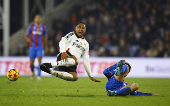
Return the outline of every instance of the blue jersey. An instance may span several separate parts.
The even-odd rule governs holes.
[[[43,47],[43,37],[46,36],[47,36],[47,31],[45,26],[41,24],[42,25],[38,26],[35,24],[31,24],[28,28],[26,32],[26,34],[29,34],[30,36],[31,41],[30,42],[30,47]]]
[[[116,69],[117,65],[118,64],[114,64],[114,65],[108,68],[103,71],[104,75],[108,78],[108,81],[106,85],[106,90],[109,91],[107,90],[112,90],[112,91],[122,87],[124,86],[124,82],[121,82],[117,80],[114,76],[115,72],[114,70]]]
[[[106,85],[106,90],[109,91],[107,90],[112,90],[112,91],[123,87],[124,85],[124,83],[117,80],[114,76],[114,74],[108,81]]]

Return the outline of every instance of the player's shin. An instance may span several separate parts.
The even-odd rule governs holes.
[[[109,89],[108,94],[110,96],[122,96],[131,94],[131,92],[130,87],[124,87],[122,88],[117,90],[111,91]]]
[[[71,58],[67,58],[67,62],[66,62],[62,60],[58,61],[54,63],[51,63],[52,67],[63,66],[69,67],[70,66],[76,65],[76,64],[75,60]]]
[[[152,96],[152,94],[150,93],[144,93],[135,91],[130,95],[142,96]]]
[[[30,65],[30,67],[33,74],[34,72],[34,65]]]
[[[118,90],[116,90],[117,95],[128,95],[132,92],[131,91],[130,87],[125,87],[123,88],[122,88]]]
[[[41,77],[41,72],[40,65],[38,65],[38,77]]]
[[[59,78],[69,81],[73,81],[73,75],[70,74],[66,72],[56,71],[51,70],[51,74]]]
[[[50,68],[52,68],[51,63],[44,63],[40,65],[40,69],[43,71],[47,72],[47,73],[51,74],[51,72]]]
[[[35,73],[34,72],[34,65],[30,65],[30,66],[32,73],[31,80],[34,80]]]

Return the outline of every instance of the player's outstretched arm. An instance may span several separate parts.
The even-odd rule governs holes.
[[[90,79],[95,82],[102,82],[92,77]]]
[[[91,80],[97,82],[102,82],[98,80],[97,80],[92,76],[91,72],[91,68],[89,58],[89,44],[87,44],[87,47],[83,54],[83,63],[86,71],[88,75]]]
[[[97,82],[102,82],[98,80],[93,77],[91,73],[91,68],[89,60],[89,57],[83,57],[83,61],[85,69],[88,75],[91,80]]]
[[[152,96],[162,96],[164,95],[152,94]]]

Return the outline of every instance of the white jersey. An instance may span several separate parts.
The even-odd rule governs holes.
[[[77,34],[76,36],[75,32],[71,32],[66,35],[67,36],[62,37],[61,41],[59,43],[60,51],[61,53],[64,52],[68,51],[77,58],[78,63],[79,62],[81,55],[83,58],[84,66],[87,73],[89,77],[92,77],[91,73],[91,69],[89,59],[89,45],[85,38],[83,37],[84,38],[80,38]]]

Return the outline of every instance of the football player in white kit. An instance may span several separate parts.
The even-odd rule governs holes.
[[[83,61],[85,69],[88,75],[91,80],[96,82],[100,82],[100,81],[95,79],[92,75],[91,72],[91,68],[89,58],[89,45],[85,38],[84,39],[84,35],[86,31],[86,27],[84,23],[82,22],[80,22],[76,24],[76,26],[75,31],[69,33],[60,40],[59,45],[60,48],[60,52],[57,56],[57,62],[53,63],[44,63],[40,66],[41,70],[42,70],[59,78],[69,81],[77,81],[78,77],[77,76],[77,71],[76,71],[79,60],[81,56],[83,57]],[[57,71],[55,71],[49,68],[54,68],[52,67],[57,67]]]

